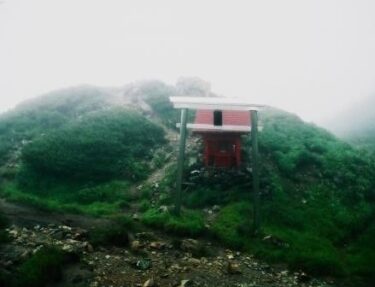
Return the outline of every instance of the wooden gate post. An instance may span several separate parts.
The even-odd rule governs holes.
[[[260,217],[260,200],[259,181],[259,177],[258,154],[258,140],[257,136],[258,128],[258,115],[256,110],[251,110],[251,133],[252,155],[252,164],[253,184],[252,182],[253,190],[253,230],[256,235],[259,231],[261,222]]]
[[[180,129],[179,150],[178,158],[177,171],[177,179],[176,183],[175,202],[175,213],[176,215],[180,215],[181,204],[182,182],[183,176],[184,158],[185,154],[186,136],[187,109],[185,108],[181,110],[181,118]]]

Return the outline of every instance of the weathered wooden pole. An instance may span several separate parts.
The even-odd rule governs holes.
[[[177,179],[176,183],[175,200],[175,213],[176,215],[180,215],[181,203],[182,183],[183,177],[184,157],[185,155],[186,135],[187,110],[187,109],[185,108],[181,110],[180,135],[179,146],[178,162],[177,171]]]
[[[261,222],[260,215],[260,198],[259,183],[258,148],[258,141],[257,137],[258,127],[258,115],[256,110],[251,110],[251,133],[252,155],[252,163],[253,185],[253,230],[256,235],[259,231]]]

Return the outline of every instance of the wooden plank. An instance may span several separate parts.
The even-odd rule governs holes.
[[[181,202],[182,184],[183,176],[184,158],[185,154],[186,136],[186,131],[187,113],[187,109],[182,109],[181,112],[181,122],[180,131],[179,152],[178,156],[177,175],[176,185],[175,200],[175,214],[180,216]]]
[[[229,132],[251,132],[251,127],[247,126],[230,125],[218,126],[211,125],[205,124],[196,124],[188,123],[187,125],[187,129],[189,129],[199,131],[210,131]],[[263,130],[263,126],[258,126],[258,132]],[[181,124],[177,122],[176,127],[180,129]]]
[[[257,111],[253,110],[249,113],[251,113],[251,124],[252,128],[251,132],[252,154],[252,164],[253,184],[252,182],[253,190],[253,228],[254,234],[258,234],[260,229],[261,220],[260,215],[260,200],[259,181],[259,177],[258,154],[258,145],[257,130],[258,118]]]
[[[207,124],[194,124],[191,123],[187,124],[187,129],[190,129],[198,131],[221,131],[226,132],[224,131],[235,132],[235,131],[242,132],[249,132],[251,131],[251,127],[247,126],[230,125],[226,125],[218,126]]]

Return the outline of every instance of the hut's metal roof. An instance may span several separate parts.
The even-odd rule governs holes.
[[[219,110],[236,111],[240,111],[259,110],[264,106],[251,103],[248,101],[243,99],[239,99],[216,97],[170,97],[170,100],[173,104],[174,108],[180,108],[210,110]]]

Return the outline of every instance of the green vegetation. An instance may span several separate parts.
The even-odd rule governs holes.
[[[215,236],[228,245],[234,248],[243,248],[249,235],[246,231],[246,226],[251,224],[250,220],[251,216],[251,208],[248,203],[242,202],[230,204],[221,210],[212,227],[212,231]]]
[[[96,111],[101,110],[109,106],[108,102],[110,95],[105,91],[96,87],[83,86],[52,92],[36,99],[27,101],[19,106],[14,110],[4,114],[0,115],[0,165],[8,161],[14,159],[14,154],[28,142],[36,137],[46,133],[55,129],[59,129],[71,121],[83,115]]]
[[[63,128],[38,138],[24,148],[22,156],[24,165],[19,176],[21,183],[32,189],[29,182],[34,180],[31,185],[38,183],[37,188],[44,189],[40,184],[40,180],[47,178],[56,181],[86,182],[91,181],[99,182],[119,178],[131,180],[138,180],[147,176],[147,165],[141,161],[150,159],[153,148],[164,142],[164,134],[162,129],[144,118],[138,114],[121,109],[113,109],[95,113],[85,117],[81,120],[75,121]]]
[[[72,255],[69,255],[58,249],[53,247],[44,247],[35,254],[30,258],[23,263],[21,265],[18,269],[17,275],[14,279],[14,283],[13,286],[24,286],[37,287],[46,286],[48,283],[59,280],[61,278],[62,270],[65,264],[73,260],[77,260],[77,258],[72,258]]]
[[[69,263],[75,262],[80,259],[75,255],[66,253],[54,247],[43,247],[28,259],[20,264],[16,269],[13,274],[5,273],[0,270],[0,285],[6,287],[24,287],[22,286],[38,287],[49,286],[49,284],[58,281],[61,277],[64,266]]]
[[[96,194],[96,198],[92,194],[90,202],[82,201],[82,190],[67,190],[66,187],[56,187],[43,196],[25,191],[19,190],[15,183],[8,183],[3,189],[0,194],[11,201],[18,202],[34,207],[40,210],[51,212],[52,211],[87,214],[97,216],[110,215],[121,211],[122,208],[126,207],[133,198],[129,196],[129,193],[120,186],[128,186],[126,182],[125,183],[115,182],[115,184],[111,182],[93,187],[94,190],[101,191]],[[104,192],[109,190],[114,192],[108,200],[101,201],[103,192]],[[84,187],[83,191],[84,193],[88,190]],[[102,192],[101,187],[105,190]],[[107,188],[111,185],[111,189]]]
[[[180,235],[188,235],[192,236],[202,234],[205,230],[203,218],[201,212],[188,210],[182,212],[181,216],[176,216],[168,212],[163,212],[157,209],[151,208],[144,213],[142,218],[142,222],[147,225],[154,227],[160,228],[167,232]]]
[[[136,113],[121,109],[114,108],[89,114],[82,118],[72,121],[56,131],[52,131],[36,138],[22,149],[22,165],[17,174],[15,183],[8,183],[3,187],[2,194],[12,200],[25,203],[45,210],[52,211],[87,213],[93,215],[106,215],[115,213],[127,206],[134,196],[129,193],[130,183],[146,178],[151,171],[150,161],[152,163],[153,151],[165,142],[163,129]]]

